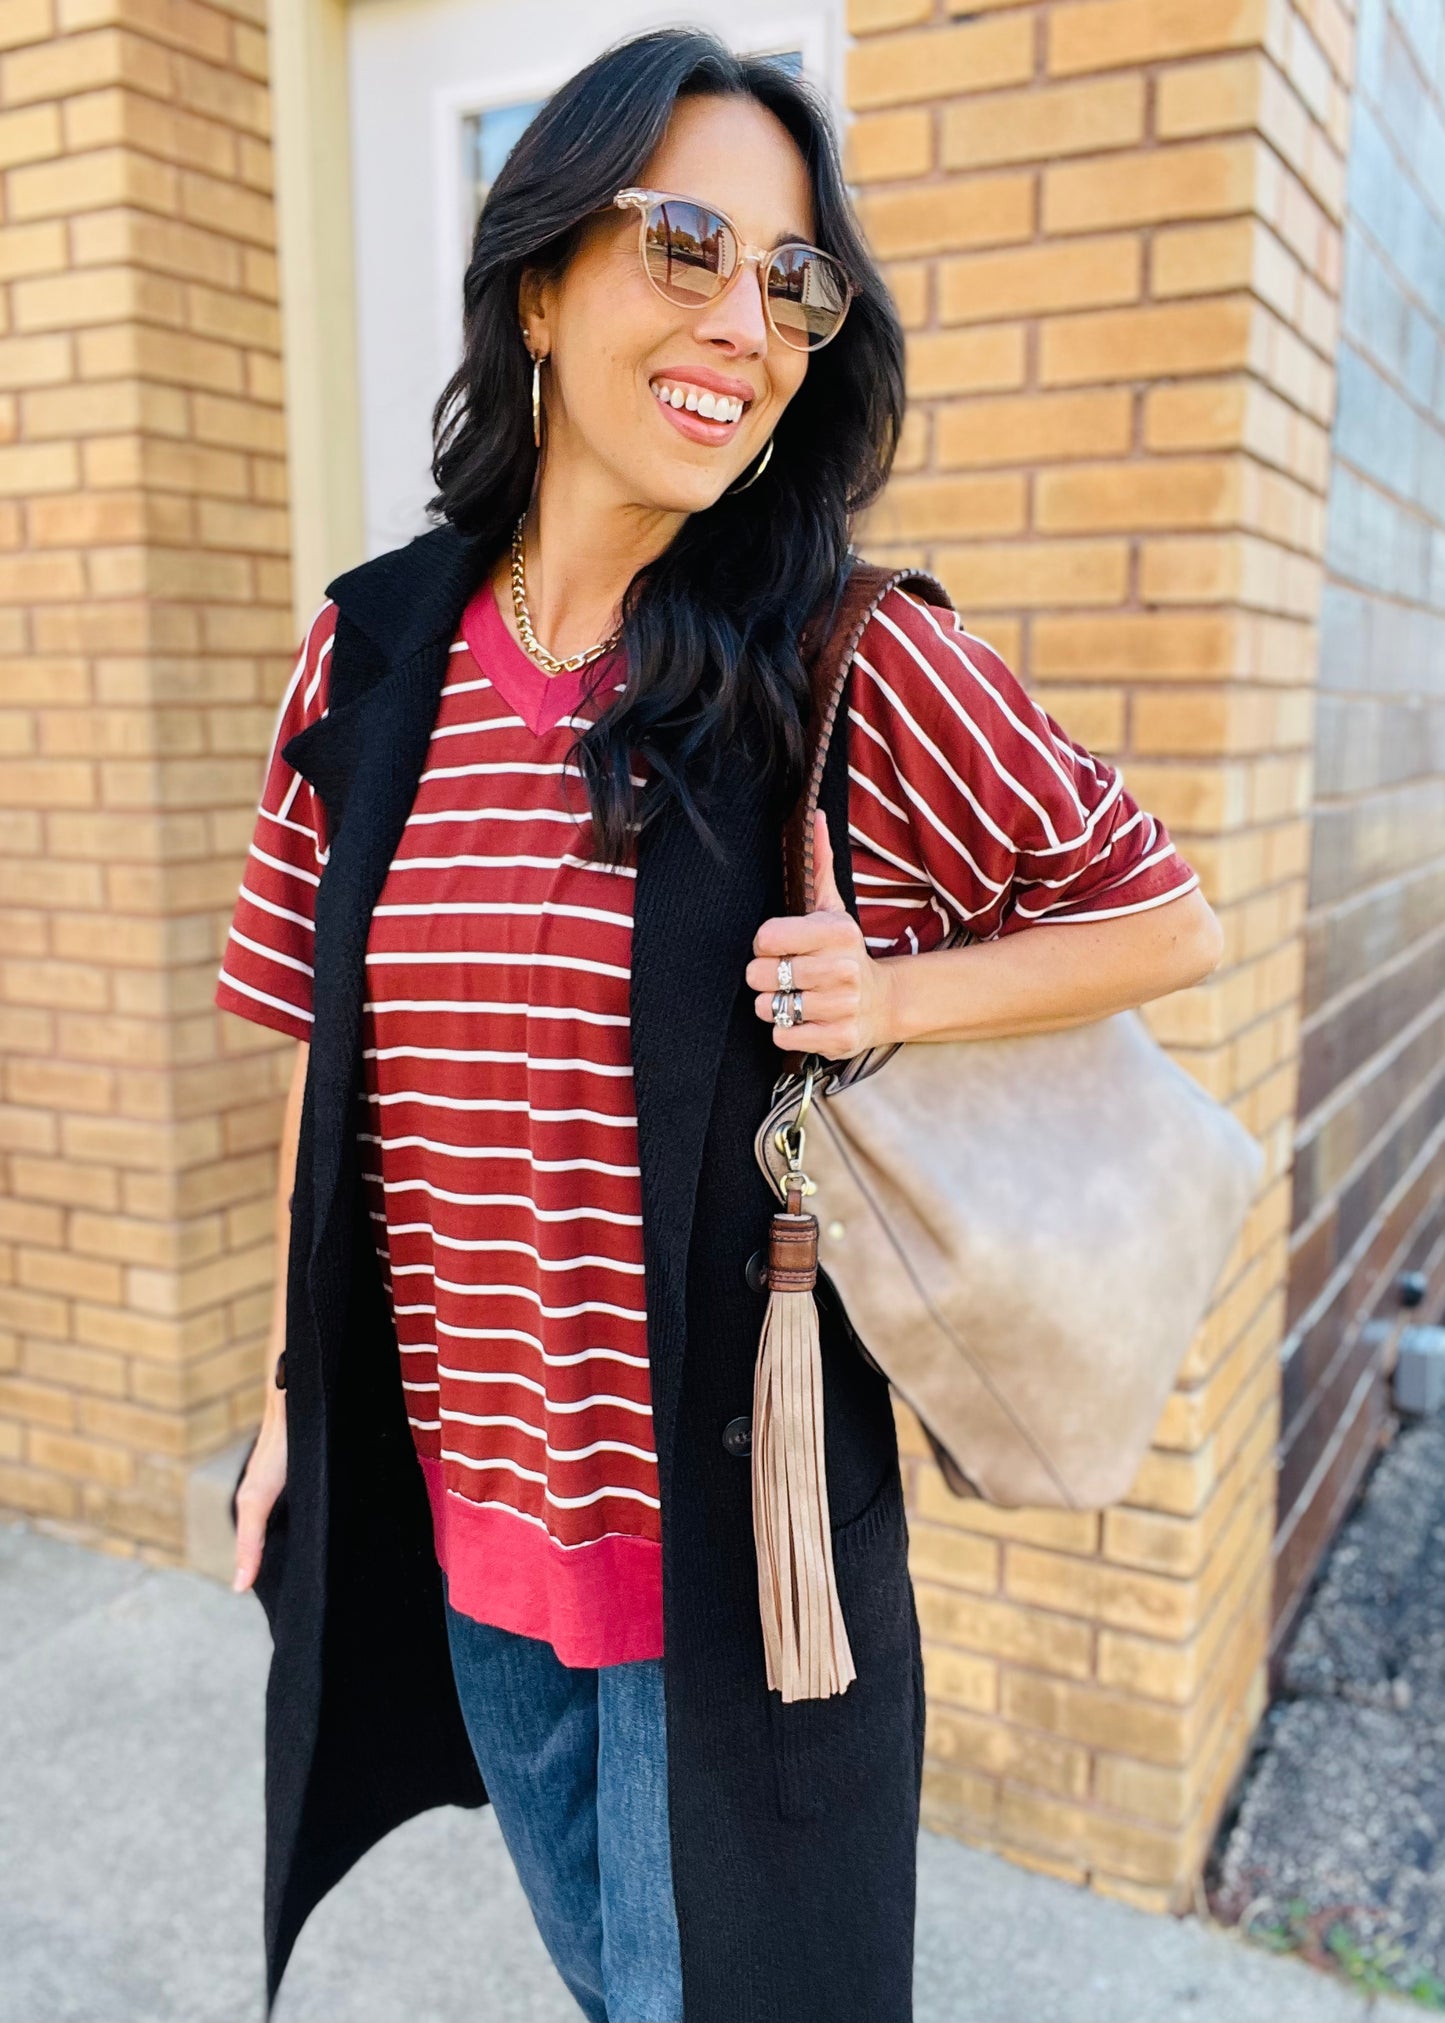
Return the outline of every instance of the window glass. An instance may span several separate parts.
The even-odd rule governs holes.
[[[544,101],[534,100],[490,108],[463,116],[461,124],[462,172],[465,201],[466,250],[469,254],[477,221],[489,190],[511,150]],[[766,52],[767,60],[794,76],[802,75],[803,59],[801,51]]]
[[[468,250],[486,196],[500,169],[543,101],[537,100],[491,108],[463,116],[461,127],[463,183],[467,201],[466,221]]]

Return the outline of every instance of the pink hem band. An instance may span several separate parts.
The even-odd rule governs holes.
[[[441,1462],[418,1456],[431,1506],[438,1563],[446,1574],[450,1605],[474,1619],[551,1644],[562,1664],[580,1669],[650,1659],[662,1656],[661,1547],[657,1542],[616,1533],[583,1546],[563,1548],[532,1521],[503,1507],[478,1505],[444,1486]]]

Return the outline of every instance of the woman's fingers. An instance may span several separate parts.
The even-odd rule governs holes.
[[[258,1510],[254,1500],[245,1501],[237,1494],[237,1527],[233,1591],[243,1591],[252,1585],[259,1567],[266,1519]]]
[[[753,956],[774,960],[785,955],[795,958],[799,953],[819,953],[857,947],[862,941],[861,930],[851,914],[834,910],[817,910],[811,913],[770,916],[760,924],[753,941]]]
[[[808,955],[796,954],[790,958],[793,988],[810,989],[857,990],[860,964],[852,953],[835,951]],[[745,967],[745,981],[756,990],[770,992],[778,987],[778,957],[754,957]]]
[[[842,1022],[856,1019],[859,1009],[859,997],[856,991],[828,991],[805,989],[803,993],[803,1018],[810,1024]],[[754,1005],[759,1017],[771,1021],[773,1016],[772,995],[771,991],[758,994]]]
[[[264,1426],[236,1494],[236,1542],[232,1591],[242,1592],[253,1584],[260,1565],[269,1517],[286,1479],[286,1447],[284,1419],[274,1418]]]

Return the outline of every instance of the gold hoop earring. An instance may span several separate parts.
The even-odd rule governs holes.
[[[728,494],[736,494],[746,490],[762,476],[772,457],[774,446],[774,438],[770,437],[758,463],[751,475],[744,480],[727,488]]]
[[[531,399],[534,447],[540,450],[542,439],[541,367],[545,360],[545,355],[534,355],[533,360]]]

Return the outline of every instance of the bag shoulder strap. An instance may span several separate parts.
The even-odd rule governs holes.
[[[852,566],[830,620],[820,612],[805,630],[801,647],[811,680],[813,708],[806,735],[806,787],[787,820],[784,832],[785,903],[790,911],[800,913],[814,910],[814,817],[819,801],[824,771],[845,682],[864,633],[883,600],[895,589],[902,589],[941,609],[954,610],[952,599],[939,581],[926,571],[871,564],[858,560]]]

